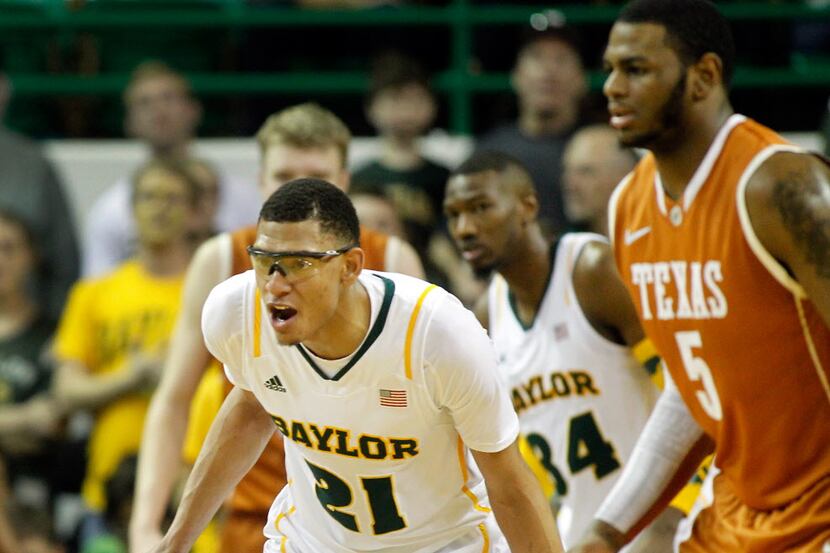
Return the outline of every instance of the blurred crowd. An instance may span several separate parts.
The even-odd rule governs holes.
[[[0,127],[0,484],[0,551],[107,553],[126,552],[127,526],[131,514],[137,455],[149,402],[161,374],[181,303],[191,259],[208,238],[255,223],[263,194],[295,176],[326,177],[349,191],[364,227],[386,236],[385,266],[423,275],[471,303],[485,290],[485,278],[472,272],[446,234],[442,199],[450,169],[422,155],[421,140],[436,122],[437,102],[427,73],[416,60],[388,51],[374,61],[364,115],[381,140],[379,157],[351,172],[344,167],[349,137],[347,129],[340,145],[315,139],[315,122],[338,117],[314,103],[284,109],[265,122],[260,134],[261,182],[246,182],[226,173],[210,160],[194,157],[191,147],[204,112],[185,77],[161,61],[147,61],[136,67],[123,94],[126,132],[147,144],[149,156],[140,167],[112,184],[88,210],[84,236],[78,236],[67,203],[66,193],[53,167],[31,141]],[[549,238],[574,229],[606,234],[606,205],[612,189],[637,161],[637,153],[620,147],[603,114],[587,105],[588,84],[581,51],[566,28],[528,32],[516,47],[511,79],[519,116],[477,138],[476,150],[509,153],[529,169],[540,199],[540,219]],[[216,551],[216,536],[205,535],[198,545],[205,553]]]

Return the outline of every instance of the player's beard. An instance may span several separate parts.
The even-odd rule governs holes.
[[[684,71],[675,86],[666,101],[661,108],[656,119],[659,123],[657,128],[639,135],[627,137],[621,137],[619,141],[623,147],[652,148],[679,127],[683,110],[683,102],[686,90],[686,75]]]
[[[489,280],[490,276],[496,269],[496,263],[492,263],[481,267],[473,268],[473,273],[476,278],[480,280]]]

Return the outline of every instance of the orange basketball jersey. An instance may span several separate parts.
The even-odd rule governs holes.
[[[618,268],[637,307],[646,333],[656,345],[694,418],[716,442],[716,462],[740,500],[753,509],[772,510],[796,499],[821,478],[830,475],[830,332],[798,283],[765,250],[752,230],[744,199],[746,183],[760,164],[775,152],[795,149],[772,131],[740,115],[733,115],[719,132],[678,202],[664,193],[653,155],[648,154],[613,194],[609,207],[610,225]]]
[[[257,462],[237,486],[230,502],[230,509],[235,511],[263,513],[262,518],[263,522],[274,499],[286,482],[282,436],[276,432]],[[365,268],[375,270],[385,271],[385,255],[388,236],[382,233],[361,227],[360,242],[365,254]],[[246,248],[256,240],[256,226],[249,226],[231,233],[232,251],[232,274],[239,274],[252,268],[249,256]],[[233,386],[227,381],[227,394]]]

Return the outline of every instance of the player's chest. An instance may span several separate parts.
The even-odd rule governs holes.
[[[401,356],[373,356],[371,362],[364,360],[333,376],[319,373],[303,356],[291,355],[277,361],[266,356],[254,360],[249,368],[249,381],[256,396],[269,413],[286,421],[283,429],[288,436],[327,436],[333,440],[343,440],[347,434],[395,435],[403,426],[417,433],[426,433],[430,427],[441,423],[441,414],[432,404],[432,400],[421,381],[407,377]]]

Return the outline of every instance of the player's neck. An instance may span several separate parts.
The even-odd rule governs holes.
[[[688,122],[680,132],[676,144],[669,147],[659,147],[652,149],[665,192],[675,200],[680,199],[713,142],[718,132],[729,117],[733,112],[731,107],[727,105],[717,113],[709,116]]]
[[[324,359],[338,359],[343,358],[355,352],[368,334],[371,317],[371,305],[368,293],[364,287],[359,281],[355,281],[344,293],[334,314],[327,324],[313,336],[303,342],[303,346],[312,351],[315,355]]]
[[[537,310],[545,293],[551,268],[551,257],[550,245],[544,237],[537,223],[533,223],[532,228],[528,230],[527,239],[517,243],[513,250],[511,261],[498,271],[506,281],[516,301],[520,318],[525,322],[530,322],[535,318]]]
[[[588,229],[591,232],[605,236],[607,236],[608,228],[607,215],[605,215],[605,211],[603,209],[603,213],[594,218],[589,222]]]

